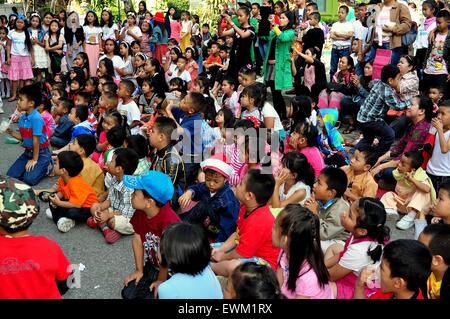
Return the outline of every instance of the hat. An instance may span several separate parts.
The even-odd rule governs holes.
[[[162,12],[158,12],[154,15],[153,19],[154,21],[159,22],[165,22],[165,18],[163,13]]]
[[[219,173],[228,179],[234,174],[234,172],[233,168],[224,161],[226,155],[222,154],[216,154],[210,158],[203,161],[200,165],[203,171],[209,169]]]
[[[163,173],[156,171],[150,171],[145,175],[136,176],[126,175],[123,178],[123,182],[126,187],[133,189],[141,190],[145,190],[156,202],[163,205],[173,198],[174,190],[173,184],[169,176]]]
[[[32,188],[19,180],[8,177],[0,176],[0,226],[13,229],[23,228],[29,226],[39,213],[39,205]]]

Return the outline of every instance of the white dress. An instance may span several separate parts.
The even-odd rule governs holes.
[[[35,64],[34,62],[33,68],[44,69],[48,68],[48,65],[47,54],[44,48],[37,44],[33,45],[34,58]],[[38,38],[38,30],[32,30],[31,38]]]
[[[311,195],[311,190],[310,186],[307,185],[300,181],[299,181],[291,187],[287,193],[286,195],[284,189],[285,184],[284,183],[280,186],[279,191],[279,193],[280,201],[284,201],[293,195],[296,191],[300,190],[304,190],[306,191],[306,195],[304,199],[298,203],[303,206],[305,202]]]

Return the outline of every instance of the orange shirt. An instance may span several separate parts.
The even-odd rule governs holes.
[[[221,60],[220,56],[215,56],[211,54],[207,59],[205,62],[205,64],[211,64],[215,62],[220,63],[218,64],[222,64],[222,60]]]
[[[90,208],[93,204],[98,202],[98,200],[94,190],[80,175],[70,178],[66,185],[61,177],[58,181],[57,191],[63,193],[64,199],[75,205],[85,208]]]

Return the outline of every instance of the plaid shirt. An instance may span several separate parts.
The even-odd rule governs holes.
[[[136,210],[132,207],[131,198],[133,190],[123,185],[123,181],[119,182],[115,176],[112,180],[112,185],[109,189],[108,198],[111,204],[111,208],[115,211],[119,211],[124,217],[131,219],[135,211]]]
[[[395,91],[391,87],[380,80],[373,80],[373,86],[370,92],[358,113],[357,118],[358,122],[363,123],[374,121],[382,121],[384,118],[388,110],[391,108],[395,110],[402,110],[406,108],[411,104],[411,100],[403,101],[399,101],[395,95]]]
[[[400,160],[401,156],[405,153],[412,150],[418,150],[422,148],[429,131],[430,127],[430,123],[424,119],[416,124],[409,125],[405,133],[396,146],[391,149],[391,157],[395,160]]]

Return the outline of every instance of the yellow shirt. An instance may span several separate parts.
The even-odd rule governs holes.
[[[348,180],[348,188],[350,188],[352,193],[353,194],[359,197],[375,197],[378,189],[378,185],[375,181],[371,173],[370,172],[366,172],[362,174],[355,175],[353,169],[349,166],[345,166],[341,168],[346,173]],[[350,202],[348,198],[345,199]]]
[[[80,174],[83,179],[90,185],[91,185],[95,192],[98,197],[104,192],[104,176],[103,172],[97,163],[95,163],[92,159],[88,158],[83,158],[84,165],[83,169]]]
[[[437,281],[435,276],[433,272],[432,272],[427,281],[428,298],[431,299],[440,299],[440,292],[442,281]]]

